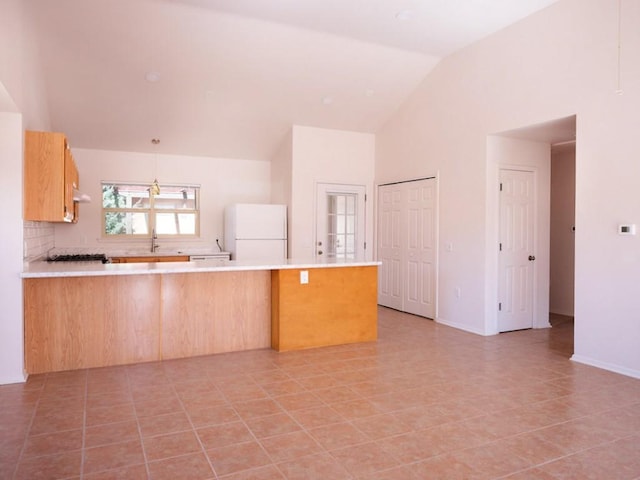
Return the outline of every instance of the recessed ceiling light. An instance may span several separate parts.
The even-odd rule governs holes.
[[[365,95],[368,97],[370,97],[374,95],[375,93],[376,92],[372,89],[366,89],[365,91]]]
[[[160,79],[160,75],[159,73],[154,71],[151,71],[146,73],[145,78],[148,82],[154,83],[159,81]]]
[[[325,105],[329,105],[333,103],[333,97],[329,96],[326,96],[322,98],[322,103]]]

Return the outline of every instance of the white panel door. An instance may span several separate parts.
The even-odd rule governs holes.
[[[407,196],[407,209],[406,270],[405,275],[406,281],[404,311],[425,317],[434,318],[435,314],[435,304],[434,300],[435,286],[435,194],[435,181],[424,180],[417,182],[409,182],[405,184]]]
[[[435,318],[436,250],[436,186],[435,179],[420,180],[380,186],[378,192],[378,259],[382,264],[379,270],[378,304],[429,318]]]
[[[534,172],[502,169],[500,173],[499,234],[499,281],[498,330],[502,332],[529,328],[533,327],[534,263],[535,258],[534,245],[534,201]]]
[[[399,310],[403,309],[403,295],[402,280],[404,273],[402,266],[401,217],[403,193],[400,185],[380,186],[379,191],[378,232],[378,260],[383,264],[379,267],[378,298],[378,304]]]

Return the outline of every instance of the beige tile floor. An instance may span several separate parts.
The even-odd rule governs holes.
[[[25,385],[0,386],[0,479],[217,479],[377,479],[640,479],[640,381],[571,362],[573,324],[556,318],[552,329],[515,332],[484,338],[439,325],[429,321],[383,308],[379,310],[379,342],[285,353],[263,350],[137,365],[32,376]]]

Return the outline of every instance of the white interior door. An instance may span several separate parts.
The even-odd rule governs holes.
[[[364,259],[366,245],[365,220],[366,190],[364,185],[347,185],[319,183],[317,187],[316,238],[316,257],[321,258],[344,260]]]
[[[534,189],[534,172],[502,169],[500,173],[499,234],[499,278],[498,291],[499,297],[498,328],[500,332],[529,328],[533,327],[534,269],[535,254],[534,249],[535,228],[534,209],[535,196]]]
[[[435,318],[436,252],[436,183],[434,178],[380,186],[378,192],[378,259],[382,264],[379,270],[378,304],[429,318]]]

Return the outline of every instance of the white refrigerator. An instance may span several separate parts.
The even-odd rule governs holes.
[[[235,204],[225,207],[224,226],[225,250],[230,251],[232,260],[280,261],[287,258],[287,212],[286,205],[264,204]]]

